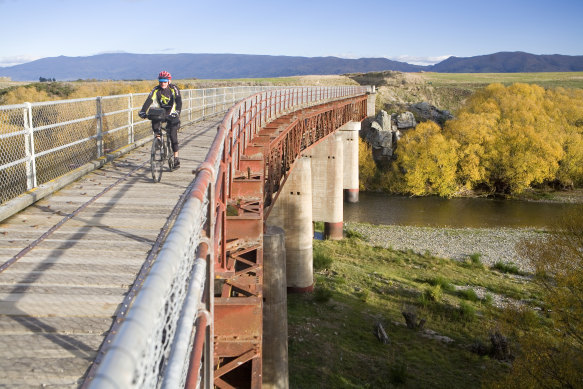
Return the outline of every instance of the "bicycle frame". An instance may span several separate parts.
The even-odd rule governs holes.
[[[152,175],[154,182],[160,182],[163,170],[163,165],[165,161],[168,161],[169,170],[172,171],[174,167],[174,157],[171,146],[170,139],[166,129],[167,125],[165,121],[161,123],[160,132],[160,136],[155,135],[152,145],[150,162]]]

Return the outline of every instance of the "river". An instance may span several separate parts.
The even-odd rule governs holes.
[[[360,192],[358,203],[344,203],[344,220],[348,222],[363,222],[372,224],[412,226],[493,228],[500,227],[520,228],[525,227],[542,228],[550,226],[556,218],[576,211],[577,204],[537,202],[480,198],[461,198],[447,199],[436,197],[411,197],[397,196],[380,193]]]

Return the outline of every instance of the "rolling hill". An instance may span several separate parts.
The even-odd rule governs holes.
[[[203,79],[260,78],[306,75],[324,75],[368,72],[390,70],[405,72],[427,71],[445,73],[503,73],[526,72],[556,72],[583,71],[583,56],[549,55],[537,55],[521,52],[502,52],[493,54],[465,58],[451,57],[435,65],[429,66],[414,65],[382,58],[368,58],[350,59],[334,57],[312,57],[224,54],[140,54],[120,53],[102,54],[84,57],[50,57],[10,67],[0,67],[0,76],[9,77],[15,81],[34,81],[42,77],[62,81],[82,79],[121,80],[153,79],[161,69],[168,69],[176,79],[198,78]]]

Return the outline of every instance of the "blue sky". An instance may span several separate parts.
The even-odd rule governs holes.
[[[452,55],[466,57],[504,51],[523,51],[535,54],[583,55],[583,0],[556,0],[552,1],[530,0],[412,0],[296,0],[292,1],[266,0],[83,0],[0,0],[3,34],[0,44],[0,66],[9,66],[45,57],[64,56],[87,56],[109,52],[150,53],[225,53],[306,56],[335,56],[347,58],[380,57],[420,64],[435,63]]]

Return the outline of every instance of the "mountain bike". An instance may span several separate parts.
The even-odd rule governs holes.
[[[164,163],[167,162],[170,171],[174,170],[174,154],[171,148],[171,142],[166,130],[167,123],[165,119],[165,112],[161,113],[155,109],[151,109],[148,113],[148,119],[153,120],[162,121],[160,131],[161,133],[159,137],[156,135],[152,143],[150,164],[152,176],[154,182],[160,182],[162,176]]]

